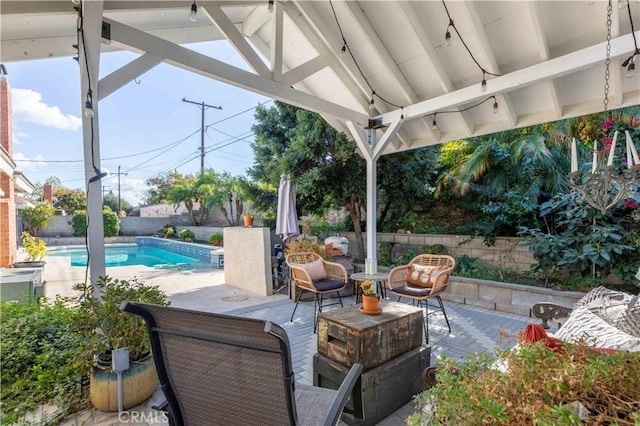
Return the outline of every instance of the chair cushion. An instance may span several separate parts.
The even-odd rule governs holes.
[[[599,348],[607,348],[636,351],[640,350],[640,338],[632,336],[611,325],[584,306],[577,306],[572,312],[565,324],[555,333],[555,337],[561,340],[572,343],[576,343],[583,339],[587,345]]]
[[[405,281],[409,284],[422,287],[432,287],[433,283],[431,279],[431,274],[436,268],[429,266],[424,266],[416,264],[412,264],[409,269],[406,276]]]
[[[304,264],[299,264],[295,265],[305,269],[309,273],[311,280],[315,283],[319,281],[323,280],[327,278],[327,274],[325,270],[323,261],[322,259],[318,259],[312,262]]]
[[[574,309],[580,306],[585,307],[601,318],[609,324],[613,324],[620,314],[626,311],[631,299],[631,295],[620,291],[611,290],[601,286],[599,286],[588,293],[574,305]]]
[[[401,294],[414,297],[425,297],[429,295],[432,289],[420,286],[415,286],[409,284],[409,285],[392,288],[393,293]]]
[[[338,391],[296,383],[295,395],[297,412],[298,416],[298,421],[306,426],[318,425],[322,425],[324,417],[330,409]]]
[[[339,281],[325,279],[313,283],[316,288],[320,291],[327,291],[336,290],[340,289],[346,285],[346,283]]]

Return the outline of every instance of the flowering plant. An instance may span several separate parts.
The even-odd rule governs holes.
[[[365,280],[361,282],[360,286],[362,290],[362,294],[365,296],[376,296],[376,294],[375,290],[373,286],[375,281],[371,280]]]
[[[175,229],[172,225],[168,224],[166,224],[162,229],[161,231],[164,237],[170,237],[174,235],[175,233]]]

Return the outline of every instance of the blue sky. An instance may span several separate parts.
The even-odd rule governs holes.
[[[99,117],[101,169],[110,173],[126,172],[121,178],[122,197],[134,205],[139,204],[141,195],[147,188],[144,182],[150,178],[175,169],[182,174],[197,173],[200,168],[200,107],[182,101],[183,97],[192,101],[221,106],[224,110],[206,109],[205,124],[217,123],[208,127],[205,137],[205,166],[219,172],[228,172],[234,175],[244,175],[253,162],[251,127],[254,123],[253,110],[230,117],[271,99],[162,63],[138,78],[139,84],[131,82],[99,103]],[[84,189],[84,176],[79,69],[77,62],[69,57],[7,63],[8,81],[12,89],[14,157],[19,168],[32,183],[41,182],[51,176],[58,176],[64,186],[73,189]],[[247,66],[225,40],[184,46],[247,70]],[[102,53],[100,65],[100,77],[107,75],[138,56],[129,52]],[[106,191],[112,190],[117,195],[117,176],[112,174],[102,180]]]

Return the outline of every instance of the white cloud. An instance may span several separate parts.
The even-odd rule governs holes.
[[[19,121],[38,124],[44,126],[52,127],[64,130],[76,130],[80,129],[82,125],[82,121],[80,117],[69,114],[63,114],[57,106],[48,105],[42,101],[42,94],[38,92],[28,89],[12,88],[12,111],[14,121]]]
[[[131,203],[133,206],[140,205],[145,192],[149,189],[145,183],[146,181],[142,179],[139,179],[123,177],[121,180],[121,197]],[[117,196],[117,180],[114,185],[113,191]]]
[[[40,167],[47,165],[46,161],[44,161],[44,157],[39,154],[34,158],[30,158],[21,152],[15,152],[13,158],[16,162],[18,170],[22,172],[35,171]],[[23,161],[28,160],[30,161]]]

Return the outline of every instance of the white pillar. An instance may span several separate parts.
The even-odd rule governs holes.
[[[373,273],[377,273],[376,225],[377,199],[376,194],[377,183],[376,168],[377,157],[372,155],[373,149],[376,145],[376,131],[373,129],[367,129],[367,143],[369,147],[369,151],[365,155],[367,167],[366,174],[366,199],[367,203],[366,218],[366,256],[365,265],[371,268],[365,272]]]
[[[101,42],[103,1],[83,1],[82,6],[83,19],[77,23],[82,22],[82,31],[79,38],[79,56],[81,87],[81,106],[83,125],[83,136],[85,176],[87,199],[87,224],[90,280],[94,283],[98,277],[106,275],[105,257],[100,168],[100,152],[98,118],[98,83]],[[93,112],[93,117],[87,117],[85,110],[87,100],[92,102]]]

